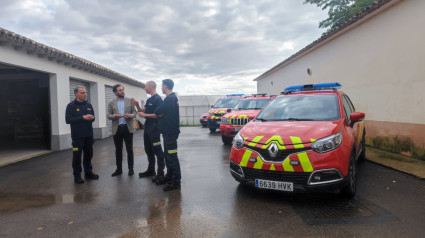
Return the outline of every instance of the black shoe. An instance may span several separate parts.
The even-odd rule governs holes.
[[[134,170],[132,169],[130,169],[128,173],[129,177],[130,176],[134,175]]]
[[[122,171],[121,170],[117,170],[110,176],[114,177],[118,175],[121,175],[122,173]]]
[[[74,178],[74,182],[77,184],[83,184],[84,182],[85,181],[81,178]]]
[[[85,178],[88,179],[95,180],[99,179],[99,175],[92,173],[87,173],[89,174],[85,174]]]
[[[171,182],[172,181],[171,179],[166,177],[163,177],[161,178],[156,181],[157,186],[158,185],[162,185],[167,183],[167,184]]]
[[[164,179],[164,176],[162,175],[156,175],[158,176],[154,176],[152,179],[152,182],[156,183],[159,179],[160,180]]]
[[[145,177],[155,176],[156,175],[155,171],[150,171],[148,170],[142,173],[139,173],[139,176],[140,178]]]
[[[170,191],[180,189],[181,187],[180,183],[176,183],[174,182],[169,184],[162,189],[165,191]]]

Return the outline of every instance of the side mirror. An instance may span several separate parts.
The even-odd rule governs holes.
[[[228,110],[227,108],[227,111],[228,113],[232,111],[233,110],[229,108]]]
[[[353,127],[354,123],[361,121],[365,118],[365,113],[359,112],[354,112],[350,114],[350,119],[351,121],[350,126]]]

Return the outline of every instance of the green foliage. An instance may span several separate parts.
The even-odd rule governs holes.
[[[328,18],[320,22],[319,23],[319,28],[328,28],[333,29],[347,21],[347,20],[363,11],[364,9],[373,4],[377,0],[305,0],[303,4],[309,4],[316,5],[324,10],[329,9],[328,14]]]

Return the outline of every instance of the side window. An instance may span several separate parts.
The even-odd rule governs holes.
[[[343,95],[345,96],[348,103],[350,107],[351,111],[351,112],[355,112],[355,108],[350,99],[347,95]]]
[[[345,95],[342,95],[342,99],[344,110],[346,121],[348,125],[351,121],[350,120],[350,115],[352,111],[351,110],[349,103],[346,98]]]

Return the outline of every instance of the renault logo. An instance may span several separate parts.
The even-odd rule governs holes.
[[[274,143],[272,143],[269,147],[268,149],[269,153],[272,158],[275,158],[278,152],[278,146]]]

